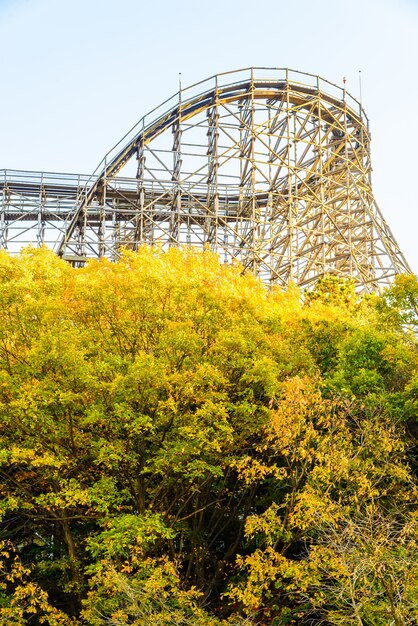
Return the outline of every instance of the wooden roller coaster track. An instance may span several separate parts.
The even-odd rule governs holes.
[[[123,248],[135,249],[143,243],[165,247],[183,245],[212,248],[226,262],[239,261],[267,283],[285,285],[292,279],[304,289],[326,274],[353,277],[360,291],[382,290],[397,274],[411,271],[377,205],[372,194],[369,123],[361,105],[342,88],[313,75],[284,69],[252,68],[218,75],[181,91],[141,119],[104,158],[92,176],[0,170],[0,245],[14,253],[27,243],[51,245],[60,256],[77,265],[92,257],[117,258]]]

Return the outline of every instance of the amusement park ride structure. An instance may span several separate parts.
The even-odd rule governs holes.
[[[216,250],[223,262],[239,261],[268,284],[286,285],[290,280],[307,289],[325,274],[354,278],[359,291],[381,291],[399,273],[411,272],[372,195],[369,123],[361,104],[342,88],[314,75],[286,69],[251,68],[222,74],[183,89],[141,119],[104,158],[92,176],[0,170],[0,246],[14,253],[27,243],[52,246],[59,256],[78,266],[91,257],[117,259],[123,248],[136,249],[142,244],[169,246],[185,245]]]

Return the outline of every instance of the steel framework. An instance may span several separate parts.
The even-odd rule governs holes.
[[[0,170],[1,211],[0,216],[0,246],[14,252],[27,243],[51,245],[60,256],[77,265],[92,257],[117,258],[122,248],[135,249],[143,243],[165,247],[183,245],[212,248],[227,263],[236,259],[269,284],[286,285],[290,279],[306,289],[324,274],[353,277],[360,291],[381,291],[397,273],[411,272],[372,195],[369,123],[361,104],[343,89],[319,77],[287,69],[251,68],[218,75],[180,91],[140,120],[105,157],[91,176]]]

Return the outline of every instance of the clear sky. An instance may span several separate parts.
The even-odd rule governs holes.
[[[359,73],[361,69],[363,102],[371,124],[374,195],[413,270],[418,273],[418,156],[418,0],[206,0],[39,0],[0,0],[0,120],[0,168],[6,168],[90,173],[108,149],[143,115],[177,90],[179,71],[185,86],[220,72],[250,66],[288,67],[317,74],[340,85],[346,76],[348,91],[359,98]]]

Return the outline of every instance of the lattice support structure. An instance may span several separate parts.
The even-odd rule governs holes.
[[[227,263],[236,259],[269,284],[287,285],[290,279],[307,289],[325,274],[353,277],[360,291],[378,291],[388,285],[396,274],[411,271],[375,202],[371,185],[370,138],[367,118],[360,104],[343,89],[318,77],[285,69],[246,69],[217,76],[181,91],[145,117],[108,153],[92,177],[9,171],[0,172],[0,245],[14,252],[26,243],[51,245],[65,259],[79,265],[92,256],[117,258],[122,248],[136,249],[143,243],[165,247],[175,245],[210,246]]]

